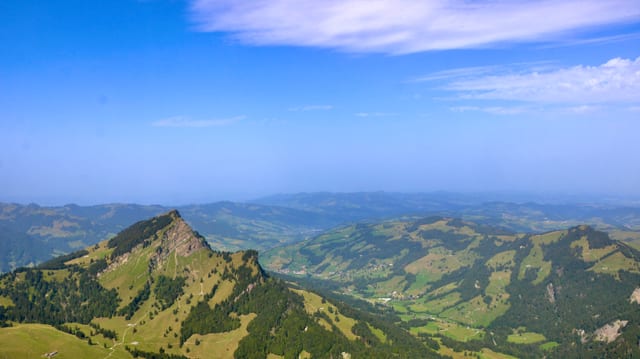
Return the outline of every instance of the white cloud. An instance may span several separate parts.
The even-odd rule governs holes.
[[[433,50],[481,47],[498,43],[539,41],[552,42],[574,39],[582,32],[604,25],[631,23],[640,19],[640,3],[636,0],[536,0],[517,0],[511,1],[489,0],[468,1],[464,0],[435,0],[429,1],[397,0],[191,0],[191,12],[198,31],[229,32],[242,42],[255,45],[285,45],[333,48],[354,52],[408,53]]]
[[[219,127],[229,125],[237,122],[245,118],[244,116],[238,116],[230,118],[221,119],[199,120],[194,120],[187,117],[181,116],[176,116],[152,122],[152,126],[157,127],[171,127],[196,128],[215,127]]]
[[[289,111],[296,112],[317,111],[325,111],[332,110],[334,107],[331,105],[305,105],[307,106],[292,107],[288,109]]]
[[[461,78],[455,78],[445,82],[443,89],[455,92],[458,98],[467,99],[502,100],[509,100],[546,103],[563,103],[580,105],[576,109],[584,111],[594,109],[582,106],[592,104],[621,103],[634,104],[640,102],[640,56],[634,60],[630,59],[614,58],[599,66],[578,66],[540,71],[527,71],[515,74],[498,71],[494,74],[487,73]]]

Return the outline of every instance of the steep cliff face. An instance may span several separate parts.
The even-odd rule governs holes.
[[[175,256],[187,257],[197,251],[205,248],[210,249],[204,238],[192,230],[190,226],[184,221],[176,209],[166,214],[171,218],[171,222],[159,232],[160,236],[156,240],[157,246],[153,260],[157,265],[161,265],[173,254]]]

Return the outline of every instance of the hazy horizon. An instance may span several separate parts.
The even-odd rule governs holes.
[[[547,192],[462,192],[440,191],[408,192],[379,190],[375,191],[338,192],[322,191],[280,193],[274,193],[252,197],[225,197],[205,199],[197,198],[191,201],[174,201],[168,200],[163,202],[151,200],[139,200],[109,201],[104,202],[96,201],[69,201],[65,199],[40,199],[35,201],[18,199],[12,200],[0,199],[0,203],[8,203],[26,206],[34,204],[43,207],[60,207],[74,205],[85,207],[107,205],[136,205],[147,206],[180,207],[195,205],[204,205],[223,202],[242,203],[258,203],[282,196],[313,195],[335,195],[376,194],[422,196],[437,198],[457,199],[478,204],[496,202],[513,203],[517,204],[532,203],[544,205],[601,205],[615,207],[640,207],[640,197],[619,196],[603,194],[575,194]]]
[[[640,199],[640,121],[640,3],[632,0],[599,1],[527,2],[383,1],[366,5],[359,1],[248,1],[244,2],[197,0],[173,1],[48,2],[9,0],[0,9],[0,202],[55,204],[73,203],[88,204],[120,202],[188,204],[227,200],[248,200],[276,193],[389,191],[396,192],[519,193]]]

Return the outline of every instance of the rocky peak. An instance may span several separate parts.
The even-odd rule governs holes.
[[[161,266],[171,254],[178,256],[188,256],[197,251],[205,248],[210,249],[204,238],[195,232],[191,228],[182,218],[177,210],[173,210],[166,213],[150,219],[138,222],[122,231],[108,242],[108,247],[114,248],[111,257],[113,263],[109,266],[114,268],[127,261],[130,255],[138,251],[151,246],[154,250],[151,259],[151,267]]]
[[[180,256],[188,256],[198,250],[209,247],[204,238],[192,230],[192,229],[182,218],[177,210],[172,210],[167,215],[171,217],[173,221],[165,228],[167,228],[160,239],[161,243],[158,252],[159,255],[172,253],[172,251],[176,251],[176,254]]]
[[[180,219],[181,221],[182,219],[182,217],[177,209],[172,209],[174,210],[171,210],[162,216],[168,216],[173,219],[176,220]]]

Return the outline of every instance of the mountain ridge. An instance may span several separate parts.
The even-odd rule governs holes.
[[[483,197],[445,193],[420,194],[377,192],[357,193],[313,193],[279,196],[243,203],[225,201],[207,204],[176,206],[188,223],[202,234],[210,244],[225,250],[255,249],[264,250],[310,238],[333,227],[354,222],[370,222],[401,217],[423,217],[429,215],[449,216],[521,232],[542,232],[587,223],[608,231],[617,238],[627,240],[640,248],[640,209],[628,206],[607,204],[597,205],[516,203],[489,201]],[[70,253],[113,236],[130,224],[169,211],[169,207],[156,205],[114,204],[89,206],[67,205],[63,207],[42,207],[35,204],[25,205],[0,203],[0,248],[0,271],[6,271],[22,266],[34,265],[58,255]]]
[[[171,211],[150,219],[137,222],[110,239],[72,254],[49,261],[36,268],[23,268],[0,276],[0,325],[10,325],[7,329],[0,329],[0,354],[18,358],[31,357],[33,353],[2,342],[12,337],[38,331],[40,340],[36,347],[46,350],[38,355],[56,352],[56,357],[65,358],[72,352],[85,351],[101,352],[104,357],[187,358],[194,357],[247,358],[315,356],[387,358],[441,357],[435,351],[399,328],[380,321],[373,323],[357,312],[300,288],[292,288],[284,282],[266,275],[258,261],[258,254],[254,249],[232,253],[212,249],[203,238],[190,228],[177,211]],[[66,341],[74,350],[56,347],[45,337],[58,338],[65,333],[69,333],[82,340]]]

